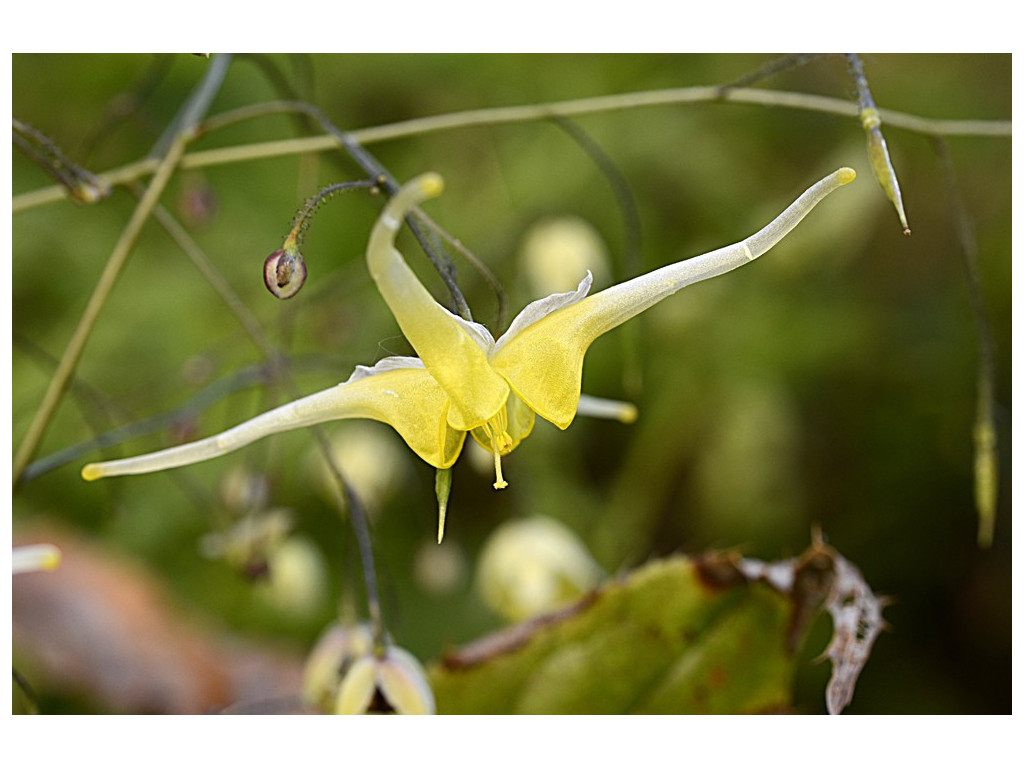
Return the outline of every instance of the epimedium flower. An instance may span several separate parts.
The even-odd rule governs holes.
[[[745,265],[773,247],[822,199],[857,176],[851,168],[841,168],[811,186],[766,227],[740,242],[663,267],[588,296],[592,281],[589,271],[575,290],[551,295],[528,304],[497,341],[486,327],[453,314],[431,296],[394,245],[404,217],[417,205],[442,193],[441,176],[429,172],[404,185],[386,205],[371,232],[366,258],[369,271],[398,324],[418,356],[387,356],[371,367],[358,366],[346,382],[279,407],[212,437],[140,456],[86,465],[81,472],[85,479],[152,472],[199,462],[231,452],[271,434],[337,419],[366,418],[390,424],[418,456],[439,470],[450,468],[461,453],[467,433],[493,456],[496,489],[507,487],[500,461],[531,433],[537,415],[563,430],[593,402],[580,394],[584,355],[594,340],[686,286]],[[438,495],[441,502],[440,540],[447,495],[439,474]],[[631,405],[611,409],[626,422],[636,417]]]

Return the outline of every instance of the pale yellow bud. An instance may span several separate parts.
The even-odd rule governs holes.
[[[322,633],[306,661],[303,679],[303,697],[306,704],[317,708],[324,712],[330,712],[334,710],[339,684],[356,660],[371,655],[373,650],[372,632],[367,624],[343,624],[335,621]]]
[[[234,567],[258,575],[263,569],[259,565],[269,560],[271,552],[283,542],[293,528],[292,513],[280,507],[266,510],[254,511],[241,518],[227,530],[207,534],[200,541],[200,551],[210,559],[222,559]]]
[[[331,454],[344,476],[371,515],[375,514],[400,484],[407,467],[407,459],[401,443],[382,425],[358,422],[353,422],[337,429],[330,437]],[[320,486],[325,492],[333,495],[336,491],[336,481],[321,453],[317,449],[311,457]]]
[[[365,656],[355,661],[344,677],[339,687],[335,710],[336,714],[368,714],[377,713],[410,714],[436,714],[435,701],[424,669],[417,659],[403,649],[396,646],[389,646],[382,656],[373,655]]]
[[[532,295],[542,296],[574,290],[588,270],[593,274],[596,284],[600,285],[607,281],[609,270],[609,260],[607,248],[598,232],[584,219],[572,215],[541,220],[533,225],[525,234],[520,249],[520,257],[531,287]]]
[[[270,551],[267,560],[267,578],[259,583],[258,587],[263,597],[274,607],[283,613],[299,618],[311,615],[321,606],[326,594],[326,567],[320,550],[311,542],[303,537],[291,536]]]
[[[422,542],[416,553],[413,564],[414,574],[418,585],[427,592],[436,595],[444,595],[452,593],[464,584],[467,570],[466,557],[461,547],[456,542],[446,541],[439,544],[432,540]]]
[[[558,608],[578,598],[597,585],[603,576],[602,569],[593,559],[580,539],[562,523],[550,518],[535,517],[503,524],[489,538],[480,557],[477,576],[479,590],[487,605],[508,619],[518,621]]]
[[[269,501],[269,487],[266,475],[248,470],[242,465],[236,464],[224,475],[219,484],[219,494],[224,505],[233,513],[241,514],[266,507]]]

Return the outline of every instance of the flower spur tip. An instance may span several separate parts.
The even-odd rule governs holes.
[[[851,183],[855,179],[857,175],[855,170],[849,167],[843,167],[836,172],[838,181],[843,184]]]
[[[51,544],[39,544],[16,547],[13,548],[12,557],[12,574],[42,571],[53,571],[60,565],[62,554],[59,548]]]
[[[428,172],[421,175],[415,182],[418,186],[422,195],[427,198],[431,198],[439,196],[444,191],[444,182],[442,177],[437,172]]]

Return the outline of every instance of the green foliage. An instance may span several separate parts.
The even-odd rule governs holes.
[[[440,713],[593,714],[724,714],[781,711],[790,705],[795,660],[787,632],[794,613],[788,599],[764,584],[738,583],[729,587],[709,584],[693,561],[676,558],[648,565],[601,588],[575,608],[518,627],[498,638],[481,641],[478,648],[451,655],[430,675]]]
[[[444,175],[449,188],[428,212],[496,274],[513,309],[535,298],[519,248],[540,218],[571,215],[588,221],[608,247],[610,282],[734,241],[760,227],[812,180],[844,164],[861,175],[826,214],[803,223],[782,248],[736,274],[698,285],[593,345],[584,373],[585,391],[638,404],[636,424],[578,420],[564,434],[543,423],[504,465],[510,488],[497,495],[465,456],[453,469],[444,546],[438,548],[433,469],[408,457],[385,461],[388,492],[370,507],[385,616],[397,642],[425,661],[500,626],[478,599],[470,574],[489,534],[504,520],[544,514],[569,524],[607,572],[624,573],[655,558],[733,546],[772,560],[802,549],[815,523],[878,591],[897,597],[885,617],[898,630],[879,641],[849,712],[1005,712],[1010,710],[1011,181],[1010,138],[994,131],[1010,114],[1010,56],[881,55],[862,58],[913,236],[904,238],[890,203],[875,182],[844,57],[820,57],[747,86],[766,101],[704,99],[574,114],[569,118],[618,169],[639,215],[640,249],[631,255],[630,217],[596,154],[551,120],[458,122],[461,111],[733,83],[766,64],[762,55],[517,55],[237,57],[211,105],[210,117],[282,98],[308,98],[340,128],[364,132],[365,144],[401,182],[429,169]],[[161,200],[251,315],[228,305],[162,227],[148,221],[103,307],[32,461],[81,448],[14,489],[15,531],[56,523],[141,560],[196,619],[247,637],[273,636],[308,648],[344,598],[363,605],[355,545],[319,472],[312,436],[285,434],[208,464],[161,475],[86,485],[77,475],[83,463],[147,451],[221,430],[291,397],[246,329],[252,319],[306,394],[346,379],[355,364],[409,351],[365,272],[364,248],[381,199],[357,191],[319,207],[301,245],[309,276],[301,293],[281,303],[263,285],[263,259],[282,246],[296,211],[321,188],[365,176],[344,152],[319,150],[176,169]],[[11,98],[15,117],[45,135],[69,159],[98,176],[144,159],[212,64],[195,56],[14,55]],[[63,199],[22,209],[12,219],[12,438],[18,451],[97,281],[138,202],[123,182],[150,183],[152,167],[114,181],[109,198],[89,206]],[[242,466],[266,478],[270,506],[291,509],[295,532],[311,540],[331,577],[307,614],[288,614],[228,562],[206,559],[198,542],[237,523],[224,500],[223,479]],[[671,574],[694,587],[689,567],[671,560],[608,586],[606,605],[550,625],[501,664],[528,666],[544,707],[594,691],[593,708],[627,708],[614,680],[547,688],[539,668],[588,644],[572,627],[591,625],[618,665],[627,661],[615,638],[661,646],[661,660],[638,660],[648,678],[673,667],[683,646],[664,627],[685,617],[651,616],[624,600],[616,610],[643,618],[633,627],[597,623],[632,586]],[[825,646],[813,632],[801,652],[786,659],[775,650],[759,697],[729,692],[736,709],[825,711],[823,667],[809,664]],[[743,635],[727,640],[717,619],[780,626],[787,602],[764,586],[738,586],[710,595],[719,607],[699,636],[716,658],[727,658]],[[202,153],[324,133],[291,113],[245,119],[197,137],[185,150],[185,166]],[[978,385],[980,348],[952,199],[959,197],[975,235],[977,291],[984,301],[996,366],[984,388]],[[983,456],[986,508],[995,509],[991,548],[977,548],[973,440],[980,390],[996,439]],[[476,319],[498,332],[499,302],[487,278],[456,254],[456,276]],[[978,132],[944,138],[959,195],[954,195],[923,118],[969,120]],[[54,181],[21,151],[13,152],[14,204]],[[160,425],[101,449],[88,441],[156,414],[170,417]],[[847,112],[769,104],[788,93],[831,95]],[[443,283],[408,238],[401,247],[436,297],[446,298]],[[62,695],[61,683],[33,667],[32,686],[48,702]],[[439,708],[449,708],[455,679],[481,670],[437,675]],[[394,122],[448,115],[448,127],[421,130]],[[634,689],[638,701],[669,682]],[[638,625],[655,628],[650,638],[630,634]]]

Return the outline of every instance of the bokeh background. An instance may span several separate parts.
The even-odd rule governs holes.
[[[972,435],[979,355],[977,327],[941,164],[929,137],[885,126],[913,235],[907,238],[869,170],[863,133],[856,119],[810,111],[719,102],[642,107],[581,116],[574,120],[626,185],[615,187],[585,146],[552,121],[461,127],[377,143],[368,147],[400,179],[436,169],[448,187],[428,211],[495,272],[514,312],[542,291],[523,246],[538,223],[568,217],[585,222],[603,245],[592,266],[600,286],[740,239],[763,225],[812,182],[843,164],[856,168],[860,179],[825,202],[778,248],[743,271],[689,288],[594,344],[584,369],[586,393],[636,402],[641,416],[634,425],[580,418],[564,433],[545,423],[503,463],[510,488],[499,494],[468,452],[456,465],[446,543],[435,545],[434,475],[382,424],[331,425],[345,467],[371,507],[385,613],[395,640],[426,661],[503,624],[481,601],[474,574],[481,547],[501,522],[533,515],[553,516],[575,531],[608,574],[624,571],[656,556],[728,548],[772,560],[803,551],[815,526],[892,604],[885,612],[893,630],[879,638],[849,713],[1007,713],[1011,706],[1010,141],[1008,137],[951,138],[948,145],[977,239],[981,286],[997,351],[997,420],[1002,468],[994,546],[977,547]],[[111,448],[90,450],[19,485],[12,500],[15,538],[84,542],[113,563],[129,562],[162,590],[188,624],[300,659],[360,579],[350,529],[333,504],[308,433],[282,435],[225,458],[168,473],[85,484],[77,473],[86,461],[136,453],[225,428],[287,398],[278,387],[239,378],[266,363],[238,320],[168,235],[150,223],[110,298],[39,453],[41,459],[148,416],[173,413],[173,424]],[[262,259],[281,244],[296,209],[321,186],[360,176],[341,151],[254,160],[177,173],[163,198],[291,363],[299,388],[310,393],[347,378],[354,365],[409,351],[365,271],[362,253],[380,201],[359,193],[336,197],[320,209],[302,245],[311,277],[297,298],[279,303],[262,286]],[[458,111],[734,81],[775,58],[763,55],[281,55],[235,59],[210,114],[286,97],[306,98],[346,131]],[[191,55],[16,55],[13,59],[13,115],[47,134],[75,160],[98,172],[145,157],[210,62]],[[95,207],[60,201],[13,216],[13,445],[18,446],[135,199],[120,188]],[[878,106],[923,117],[1004,120],[1010,117],[1010,55],[866,55],[865,71]],[[288,555],[263,579],[224,555],[228,529],[240,518],[240,493],[260,510],[289,509]],[[15,663],[36,689],[42,711],[109,711],[114,705],[86,685],[71,685],[32,649],[33,636],[15,636]],[[831,55],[772,76],[756,87],[848,98],[855,94],[842,57]],[[803,651],[793,702],[799,712],[822,712],[828,666],[814,661],[828,642],[829,623],[820,619]],[[251,119],[198,140],[197,151],[292,137],[306,130],[287,114]],[[478,320],[499,331],[495,293],[467,262],[456,256],[459,279]],[[16,150],[12,181],[14,197],[52,182]],[[628,252],[634,237],[618,199],[627,188],[639,217],[639,252]],[[440,284],[409,240],[404,250],[439,297]],[[210,386],[217,397],[194,402]]]

